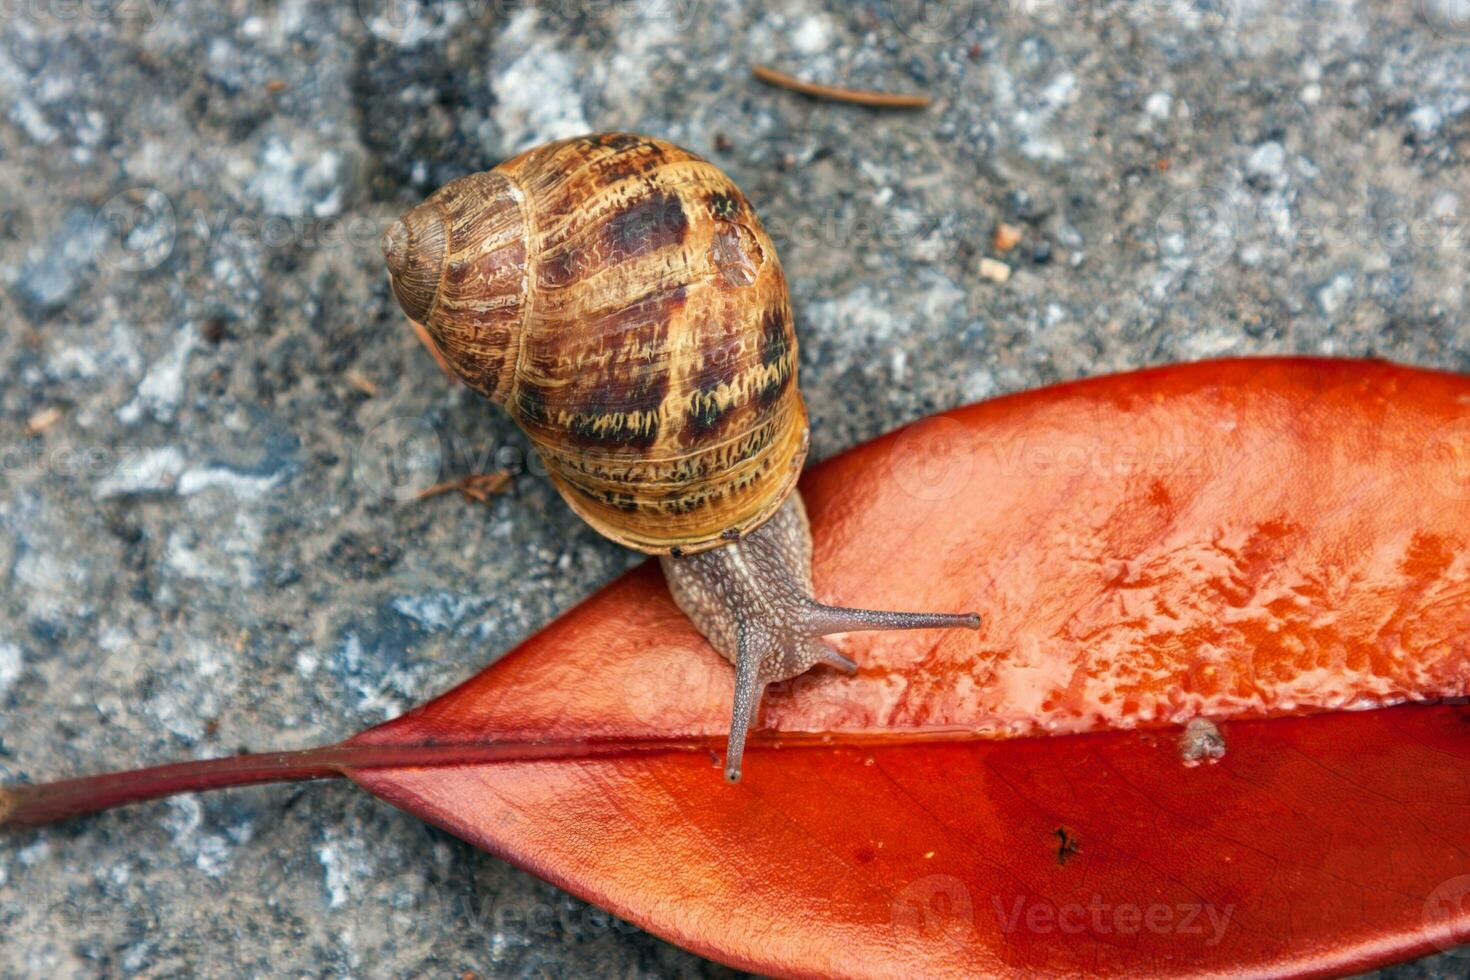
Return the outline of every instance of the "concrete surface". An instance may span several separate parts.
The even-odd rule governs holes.
[[[541,477],[525,476],[490,506],[402,501],[432,481],[523,458],[527,443],[504,417],[447,384],[395,315],[374,243],[389,219],[441,183],[547,139],[594,129],[646,130],[686,145],[728,169],[773,230],[792,283],[816,459],[943,407],[1071,378],[1184,359],[1270,351],[1372,356],[1469,371],[1470,9],[1465,0],[1376,3],[1233,0],[793,1],[764,14],[723,0],[464,0],[447,4],[14,0],[0,3],[0,318],[0,779],[40,779],[132,764],[331,741],[383,719],[465,677],[636,560],[576,521]],[[628,927],[344,784],[251,789],[150,805],[0,842],[0,974],[282,975],[711,976],[729,972]],[[753,83],[748,62],[763,61],[817,80],[933,94],[929,111],[885,114],[813,101]],[[1454,975],[1465,961],[1443,957],[1400,969],[1395,976]],[[991,248],[999,221],[1023,232],[1009,253]],[[984,257],[1012,267],[1005,283],[979,274]]]

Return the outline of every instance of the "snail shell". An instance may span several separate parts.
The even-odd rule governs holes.
[[[772,243],[744,196],[720,170],[694,154],[660,140],[627,134],[600,134],[543,145],[487,171],[453,180],[394,224],[383,240],[393,291],[406,313],[425,327],[450,365],[468,386],[504,407],[534,442],[553,481],[574,511],[605,536],[642,552],[679,555],[709,550],[760,527],[777,511],[795,487],[808,447],[808,420],[797,386],[797,347],[785,278]]]

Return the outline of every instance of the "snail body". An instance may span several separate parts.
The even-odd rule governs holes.
[[[795,486],[810,443],[806,412],[797,385],[797,347],[786,283],[774,246],[744,196],[718,168],[687,151],[657,139],[612,132],[538,146],[490,171],[454,179],[394,223],[382,241],[393,291],[405,314],[424,327],[446,361],[467,386],[505,408],[532,440],[562,498],[596,530],[624,545],[659,557],[675,601],[716,650],[736,665],[737,678],[726,776],[738,780],[746,729],[753,722],[764,685],[798,675],[821,661],[851,672],[856,666],[819,640],[825,634],[863,629],[979,627],[978,616],[876,612],[823,606],[812,596],[810,531]]]

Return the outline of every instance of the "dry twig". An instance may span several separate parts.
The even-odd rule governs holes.
[[[752,73],[758,79],[769,84],[818,98],[880,108],[924,108],[933,101],[929,96],[920,94],[896,94],[826,85],[805,81],[796,77],[762,65],[752,65]]]
[[[451,491],[458,491],[467,500],[489,503],[490,496],[504,491],[511,478],[511,474],[503,471],[475,474],[458,479],[437,484],[422,491],[417,495],[416,500],[423,500]]]
[[[352,387],[370,397],[375,397],[380,393],[377,385],[370,379],[356,370],[348,369],[343,376],[345,381]]]

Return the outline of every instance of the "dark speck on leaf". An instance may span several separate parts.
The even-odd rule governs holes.
[[[1063,827],[1059,827],[1053,832],[1058,839],[1058,845],[1056,851],[1058,864],[1064,866],[1069,856],[1081,853],[1080,841]]]

